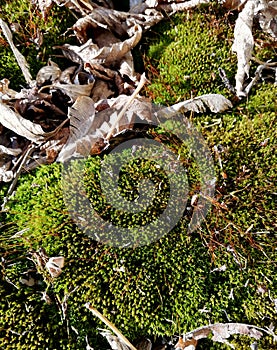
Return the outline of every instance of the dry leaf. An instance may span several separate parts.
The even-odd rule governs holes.
[[[245,96],[243,89],[244,78],[249,75],[250,64],[249,63],[251,58],[254,45],[254,41],[252,33],[253,20],[255,9],[257,5],[257,0],[250,0],[246,2],[245,6],[239,15],[236,21],[234,32],[234,41],[232,49],[237,55],[237,72],[235,77],[236,81],[236,92],[237,96]]]
[[[41,68],[37,74],[36,79],[37,85],[39,86],[43,85],[46,81],[49,85],[49,83],[52,83],[59,79],[62,73],[59,67],[53,62],[51,61],[50,60],[48,65]]]
[[[0,156],[4,155],[4,154],[8,155],[17,156],[22,153],[22,149],[18,148],[12,149],[14,148],[8,148],[3,145],[0,145]]]
[[[159,12],[153,9],[150,11],[143,13],[134,13],[122,12],[110,9],[98,7],[95,7],[92,12],[88,15],[78,20],[73,27],[76,36],[81,43],[85,43],[89,38],[88,33],[94,30],[99,28],[103,28],[107,30],[112,32],[117,37],[122,38],[127,36],[125,35],[132,36],[133,34],[133,27],[138,24],[142,29],[144,31],[148,29],[158,22],[163,19],[163,15]]]
[[[62,84],[58,82],[57,82],[50,85],[43,86],[39,91],[40,92],[43,90],[48,88],[61,90],[62,92],[70,98],[71,102],[73,102],[80,96],[90,96],[92,88],[93,88],[94,82],[93,82],[89,84],[82,85],[70,84]]]
[[[223,112],[229,108],[232,108],[232,103],[226,98],[222,95],[218,94],[205,94],[207,95],[202,95],[189,100],[183,101],[173,105],[167,108],[169,112],[169,116],[173,112],[171,111],[185,113],[183,112],[192,111],[198,113],[206,112],[206,107],[208,107],[212,112],[217,113]]]
[[[51,257],[48,261],[45,266],[49,273],[50,273],[51,277],[58,277],[62,272],[62,270],[61,270],[64,266],[64,258],[62,257]]]
[[[46,19],[48,15],[49,11],[50,11],[54,4],[55,3],[51,0],[32,0],[32,3],[38,6],[38,7],[42,14],[44,19]]]
[[[98,45],[92,42],[92,39],[87,40],[82,46],[66,45],[60,47],[56,46],[55,48],[61,48],[65,57],[66,57],[79,64],[85,63],[94,64],[100,64],[104,66],[109,68],[117,66],[119,67],[122,60],[129,53],[130,55],[130,50],[135,47],[140,40],[142,35],[142,28],[137,24],[134,28],[134,33],[132,37],[122,42],[120,41],[100,48]]]
[[[32,277],[27,278],[29,279],[20,278],[19,281],[21,283],[31,287],[35,285],[35,279]]]
[[[212,340],[214,341],[223,343],[233,348],[235,347],[226,340],[231,336],[235,334],[246,335],[257,340],[263,336],[263,333],[269,334],[275,338],[276,337],[274,333],[262,328],[251,325],[244,324],[238,323],[220,323],[216,324],[212,324],[208,326],[204,326],[190,332],[186,333],[183,337],[182,341],[179,340],[178,345],[180,349],[182,349],[181,345],[188,339],[192,340],[193,339],[196,341],[201,339],[206,338],[212,335]]]
[[[16,91],[9,88],[9,83],[11,82],[7,79],[5,78],[0,81],[0,100],[8,100],[13,99],[15,98],[17,93]]]
[[[263,31],[269,33],[272,37],[277,38],[277,1],[262,1],[260,7],[259,14],[258,12],[259,23]]]
[[[43,142],[49,133],[44,132],[40,125],[32,122],[24,118],[19,114],[1,102],[0,103],[0,123],[8,129],[13,131],[17,134],[22,136],[33,142],[38,143]]]

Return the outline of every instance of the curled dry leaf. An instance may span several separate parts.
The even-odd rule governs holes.
[[[40,125],[32,122],[24,118],[18,113],[14,111],[6,105],[0,102],[0,123],[8,129],[13,131],[17,134],[22,136],[31,141],[35,143],[40,143],[44,141],[48,134],[48,133],[44,132]]]
[[[262,1],[260,5],[258,16],[259,20],[259,23],[263,31],[269,33],[272,37],[277,38],[277,1]]]
[[[33,3],[38,6],[38,7],[42,14],[44,19],[46,19],[48,15],[48,14],[52,7],[53,7],[54,3],[52,0],[32,0]]]
[[[37,85],[40,86],[47,82],[48,83],[52,83],[59,79],[59,78],[61,75],[61,70],[54,62],[50,61],[49,60],[49,65],[42,67],[37,74],[36,79]]]
[[[68,96],[73,103],[79,96],[89,96],[91,93],[92,87],[93,89],[94,82],[93,82],[89,84],[82,85],[70,84],[62,84],[58,82],[57,82],[50,85],[43,86],[40,90],[40,92],[43,90],[48,88],[61,90],[64,94]]]
[[[132,60],[132,56],[130,50],[136,46],[140,40],[142,35],[142,28],[138,25],[134,25],[134,33],[132,37],[123,41],[124,42],[119,41],[108,46],[99,47],[98,45],[92,42],[92,39],[87,40],[82,46],[66,45],[60,47],[56,46],[55,48],[61,48],[65,56],[75,62],[79,64],[83,63],[96,64],[100,64],[106,67],[119,67],[121,62],[128,53],[129,55]]]
[[[4,155],[5,154],[7,155],[18,156],[20,153],[21,155],[22,149],[18,148],[12,149],[14,148],[8,148],[3,145],[0,145],[0,156]]]
[[[15,98],[17,93],[16,91],[9,88],[9,83],[11,82],[7,79],[5,78],[0,81],[0,100],[9,100]]]
[[[93,31],[99,28],[103,28],[107,30],[107,32],[110,31],[118,37],[126,37],[126,35],[130,36],[134,36],[134,29],[135,25],[139,25],[142,29],[144,31],[148,29],[158,22],[163,19],[163,15],[159,12],[153,9],[145,13],[134,13],[122,12],[106,8],[96,7],[90,14],[78,20],[73,27],[76,36],[81,43],[85,43],[89,38],[89,32]]]
[[[104,149],[109,144],[105,141],[108,134],[111,130],[117,119],[120,112],[128,102],[131,96],[121,95],[116,98],[98,102],[97,106],[105,106],[104,110],[102,110],[94,115],[93,101],[89,98],[77,100],[70,110],[70,136],[66,144],[59,155],[57,161],[64,162],[73,157],[85,157],[94,152],[91,149],[92,145],[98,140]],[[126,130],[132,129],[135,121],[138,120],[150,122],[153,118],[152,105],[146,98],[136,98],[132,103],[124,114],[120,123],[121,127],[116,124],[111,136],[114,136]]]
[[[245,6],[239,15],[236,21],[234,32],[234,41],[232,49],[237,55],[237,71],[235,79],[236,79],[236,90],[237,96],[245,96],[245,93],[243,91],[243,85],[245,74],[248,78],[250,65],[249,63],[251,58],[254,45],[254,41],[252,31],[254,12],[257,2],[256,0],[250,0],[246,2]]]

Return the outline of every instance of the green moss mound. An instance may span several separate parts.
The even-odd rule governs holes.
[[[21,177],[16,193],[9,203],[8,212],[2,213],[1,252],[4,259],[1,266],[2,283],[0,287],[1,309],[0,328],[0,347],[7,349],[85,349],[86,337],[95,349],[107,348],[96,328],[104,326],[84,306],[88,301],[112,322],[132,341],[141,336],[173,336],[210,323],[233,321],[267,327],[276,323],[276,312],[273,300],[277,298],[275,272],[276,237],[273,232],[276,228],[274,199],[276,182],[276,88],[268,82],[257,86],[249,96],[249,100],[236,105],[231,112],[220,115],[189,116],[204,136],[213,154],[218,182],[211,212],[200,229],[192,234],[187,234],[187,220],[185,216],[172,231],[150,245],[129,249],[120,249],[97,243],[78,227],[69,214],[64,202],[64,195],[61,180],[62,166],[57,164],[39,167],[34,173]],[[189,21],[178,15],[155,29],[159,34],[146,40],[144,47],[149,46],[144,56],[155,60],[155,66],[147,65],[153,80],[147,91],[158,103],[170,104],[193,95],[219,91],[227,93],[217,75],[219,65],[233,76],[236,69],[235,59],[230,52],[228,38],[229,24],[220,19],[214,9],[201,8],[198,13],[189,15]],[[65,256],[65,265],[60,276],[54,279],[44,270],[38,269],[29,258],[29,251],[35,251],[44,248],[48,256]],[[98,208],[101,213],[107,207],[99,193],[99,171],[102,159],[94,156],[87,164],[86,179],[91,200],[102,205]],[[141,163],[133,164],[122,173],[122,191],[125,197],[132,200],[136,194],[134,187],[140,178]],[[166,181],[163,174],[154,172],[152,163],[145,163],[147,176],[160,176],[164,181],[164,191],[161,200],[166,200]],[[19,282],[27,270],[31,270],[37,284],[30,287]],[[199,349],[223,349],[228,347],[206,340],[199,344]],[[240,349],[248,349],[252,340],[240,337],[233,339]],[[258,343],[261,348],[271,350],[274,346],[271,337],[265,337]],[[45,291],[49,299],[48,303],[41,299]],[[66,313],[60,307],[64,300],[67,306]],[[132,172],[132,181],[126,174]],[[195,172],[189,174],[196,177]]]

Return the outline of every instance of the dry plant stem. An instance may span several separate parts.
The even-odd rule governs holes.
[[[140,91],[147,81],[145,74],[144,72],[141,76],[141,79],[137,87],[133,93],[130,97],[128,101],[124,107],[119,114],[116,120],[112,126],[109,132],[106,137],[106,140],[109,141],[117,125],[124,115],[128,108],[134,100]]]
[[[246,95],[246,97],[249,93],[252,87],[258,82],[261,77],[261,74],[264,69],[270,69],[275,70],[277,69],[273,66],[275,65],[270,64],[270,62],[267,62],[257,67],[254,78],[252,80],[247,86],[244,91]],[[275,64],[276,66],[276,62],[272,62]]]
[[[2,205],[2,210],[4,210],[5,206],[7,203],[17,183],[18,179],[25,164],[28,158],[37,146],[33,144],[32,143],[26,151],[25,155],[24,155],[17,171],[15,174],[14,179],[9,188],[6,196]]]
[[[85,306],[96,316],[103,322],[117,335],[119,339],[127,345],[131,350],[137,350],[129,341],[110,321],[97,310],[89,303],[85,304]]]

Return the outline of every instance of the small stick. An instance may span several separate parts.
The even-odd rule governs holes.
[[[141,75],[141,79],[137,87],[133,93],[130,97],[128,101],[119,114],[116,120],[112,126],[109,132],[106,137],[106,141],[110,139],[112,135],[114,130],[119,122],[122,118],[128,108],[134,100],[146,82],[148,81],[145,76],[145,72]]]
[[[4,199],[2,206],[2,210],[4,210],[9,198],[13,192],[16,185],[19,177],[21,173],[23,167],[28,159],[28,158],[35,149],[37,147],[33,144],[31,144],[27,149],[25,154],[22,159],[18,169],[15,174],[12,182]]]
[[[97,310],[88,302],[85,305],[89,310],[103,322],[117,335],[120,340],[132,350],[137,350],[129,341],[114,325],[104,316]]]

